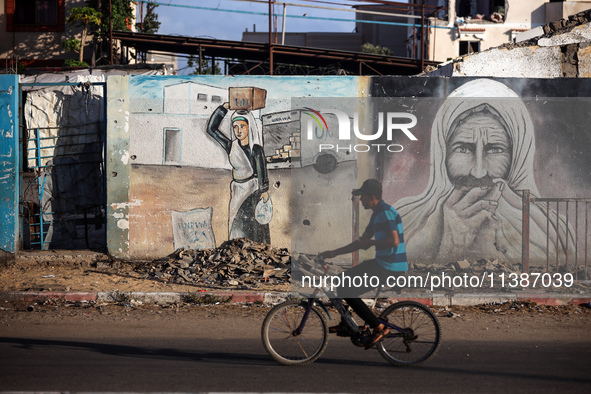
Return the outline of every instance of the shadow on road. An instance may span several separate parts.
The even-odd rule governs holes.
[[[132,357],[161,360],[192,361],[213,364],[236,364],[260,366],[275,366],[279,368],[288,368],[278,364],[265,354],[209,351],[182,350],[170,348],[153,348],[138,346],[109,344],[93,342],[58,340],[0,337],[0,344],[8,344],[22,349],[33,350],[37,348],[81,349],[111,356],[124,357]],[[556,383],[567,382],[571,385],[576,384],[591,384],[591,378],[584,376],[577,377],[571,376],[560,376],[558,370],[554,375],[546,370],[537,372],[534,365],[520,369],[508,370],[504,368],[498,368],[498,363],[503,363],[503,358],[500,354],[490,357],[487,363],[455,359],[454,354],[438,355],[441,359],[431,364],[412,370],[421,374],[455,377],[475,378],[530,379],[540,382]],[[361,362],[357,357],[339,358],[322,357],[314,363],[320,371],[328,367],[353,367],[360,368],[373,367],[392,368],[389,364],[365,359]],[[449,367],[450,363],[454,363],[455,367]]]

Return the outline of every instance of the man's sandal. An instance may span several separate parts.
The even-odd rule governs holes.
[[[366,350],[371,348],[377,344],[382,340],[384,339],[384,337],[390,333],[389,328],[385,327],[381,330],[376,330],[375,328],[372,336],[370,340],[366,345],[365,348]]]

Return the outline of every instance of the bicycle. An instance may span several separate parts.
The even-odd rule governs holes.
[[[336,334],[349,337],[354,345],[364,348],[371,339],[372,333],[368,325],[359,326],[343,304],[343,300],[327,289],[316,288],[309,298],[301,300],[289,300],[274,306],[264,319],[261,331],[262,340],[266,350],[272,358],[283,365],[294,366],[306,365],[312,363],[322,355],[328,344],[328,327],[325,315],[330,319],[330,313],[319,298],[321,293],[326,294],[348,327],[348,334]],[[427,306],[415,301],[400,301],[386,308],[379,316],[379,320],[390,329],[390,333],[374,346],[383,358],[393,365],[410,367],[424,364],[436,354],[441,341],[441,328],[437,317]],[[323,266],[326,274],[328,268]]]

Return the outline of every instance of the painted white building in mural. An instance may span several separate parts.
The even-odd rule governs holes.
[[[133,164],[189,166],[205,168],[220,168],[227,169],[231,168],[226,158],[226,154],[212,138],[207,135],[206,130],[207,123],[214,110],[228,100],[228,90],[222,88],[191,82],[180,82],[163,87],[163,99],[156,105],[149,105],[134,115],[131,126],[139,132],[133,135],[131,143],[137,153]],[[230,126],[225,119],[221,127],[230,131]]]

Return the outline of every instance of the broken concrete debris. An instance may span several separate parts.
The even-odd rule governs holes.
[[[216,249],[190,250],[179,249],[169,256],[154,261],[136,269],[152,278],[170,282],[213,287],[237,287],[243,289],[258,288],[262,283],[275,284],[290,283],[291,257],[287,249],[273,247],[269,245],[254,242],[245,238],[229,240]]]
[[[136,271],[152,279],[166,282],[214,288],[229,288],[243,290],[257,289],[265,285],[278,285],[291,284],[297,286],[302,279],[302,275],[313,276],[322,275],[337,276],[350,267],[326,261],[319,268],[313,256],[295,252],[290,253],[287,249],[254,242],[245,238],[241,238],[225,242],[218,248],[198,250],[188,250],[180,249],[168,256],[136,267]],[[521,264],[504,262],[492,258],[488,259],[455,261],[447,264],[426,264],[411,261],[409,275],[422,277],[425,281],[421,286],[405,287],[405,291],[423,292],[430,287],[426,280],[434,275],[464,278],[465,274],[489,280],[485,286],[463,286],[459,288],[455,285],[451,287],[447,285],[437,286],[437,291],[485,292],[514,291],[521,290],[520,286],[514,287],[500,286],[497,279],[491,288],[490,281],[503,273],[508,281],[508,274],[522,274]],[[573,287],[547,287],[536,289],[541,291],[580,292],[588,292],[589,284],[576,283]],[[579,278],[588,278],[588,272],[579,272]],[[541,267],[539,272],[546,272]]]

